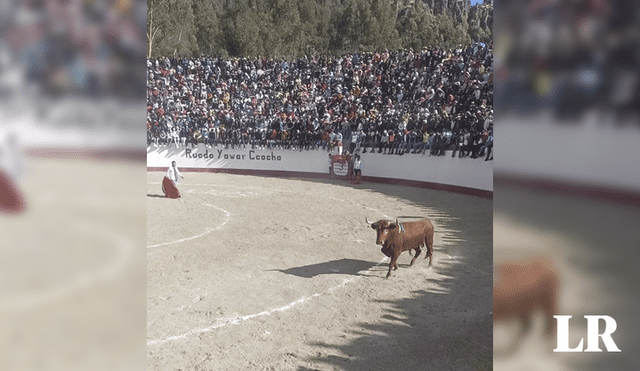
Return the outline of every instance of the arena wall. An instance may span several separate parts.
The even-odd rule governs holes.
[[[206,148],[203,144],[195,148],[187,147],[163,146],[157,147],[152,145],[147,148],[147,171],[165,171],[174,159],[182,171],[198,171],[221,172],[270,176],[287,176],[320,178],[329,177],[329,157],[327,151],[317,150],[292,151],[286,150],[266,150],[238,149]],[[385,183],[392,183],[450,191],[484,197],[493,198],[493,161],[483,161],[483,159],[459,158],[452,158],[450,152],[443,156],[435,157],[418,154],[407,154],[402,156],[371,153],[362,154],[363,168],[362,172],[364,180]]]

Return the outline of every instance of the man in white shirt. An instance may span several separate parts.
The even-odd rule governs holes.
[[[359,155],[356,154],[355,157],[354,163],[354,167],[355,175],[357,176],[361,175],[362,166],[362,162]]]
[[[362,167],[362,162],[360,157],[357,153],[354,158],[353,166],[353,170],[354,172],[353,177],[351,183],[360,184],[362,183],[362,177],[361,173]]]
[[[0,147],[0,214],[8,213],[12,214],[16,214],[24,211],[26,207],[24,199],[15,182],[22,170],[21,163],[21,152],[18,146],[17,139],[11,132],[5,142]]]
[[[167,171],[166,176],[175,183],[174,184],[174,185],[179,182],[179,178],[180,178],[184,179],[176,165],[176,161],[172,161],[172,165]]]
[[[339,130],[336,134],[336,140],[338,148],[339,155],[342,155],[343,149],[343,137],[341,132]]]
[[[19,145],[18,139],[16,133],[11,132],[6,135],[3,142],[0,141],[0,170],[4,171],[15,180],[19,179],[22,174],[23,169],[22,162],[22,151]]]
[[[358,142],[360,138],[360,133],[362,132],[355,131],[357,132],[353,132],[351,136],[351,141],[349,151],[350,153],[354,153],[357,146]]]
[[[166,175],[163,180],[162,185],[162,189],[165,194],[166,198],[181,198],[180,193],[176,185],[179,181],[179,178],[184,178],[178,169],[175,161],[172,161],[172,165],[167,171]]]

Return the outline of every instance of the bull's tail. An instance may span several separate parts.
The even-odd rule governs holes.
[[[433,247],[433,241],[434,233],[428,233],[425,237],[425,245],[427,252],[426,250],[425,259],[429,257],[429,265],[430,267],[432,263]]]
[[[550,337],[556,332],[556,322],[553,316],[557,311],[559,280],[557,274],[554,272],[550,272],[547,276],[544,283],[546,287],[544,300],[540,300],[546,316],[546,335]]]
[[[430,255],[430,246],[428,240],[429,240],[428,236],[425,236],[424,241],[425,248],[426,252],[425,253],[425,258],[423,259],[427,259]]]

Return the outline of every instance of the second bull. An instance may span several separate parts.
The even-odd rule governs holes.
[[[382,253],[391,258],[386,279],[391,275],[391,269],[397,270],[397,259],[403,251],[414,249],[416,252],[412,260],[410,265],[412,265],[420,254],[422,245],[426,247],[426,254],[425,259],[429,257],[429,267],[432,262],[433,247],[434,227],[430,220],[426,218],[419,221],[399,223],[397,218],[395,222],[387,220],[380,220],[374,223],[369,222],[365,217],[366,222],[371,225],[371,228],[377,230],[377,235],[376,244],[382,245]]]

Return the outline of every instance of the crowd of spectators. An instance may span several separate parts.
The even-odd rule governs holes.
[[[376,53],[356,53],[335,57],[304,57],[291,61],[262,58],[250,59],[229,59],[215,58],[147,60],[147,132],[149,145],[195,146],[199,143],[211,146],[307,150],[312,149],[356,151],[375,151],[386,154],[425,153],[435,156],[444,155],[444,149],[453,149],[452,155],[478,157],[487,148],[487,161],[492,146],[493,94],[492,45],[476,44],[448,51],[432,48],[416,51],[409,49]]]
[[[98,98],[108,96],[144,99],[144,64],[146,53],[146,3],[142,0],[46,0],[5,0],[0,8],[0,52],[8,47],[16,63],[23,69],[27,81],[38,84],[44,96],[78,95]]]

